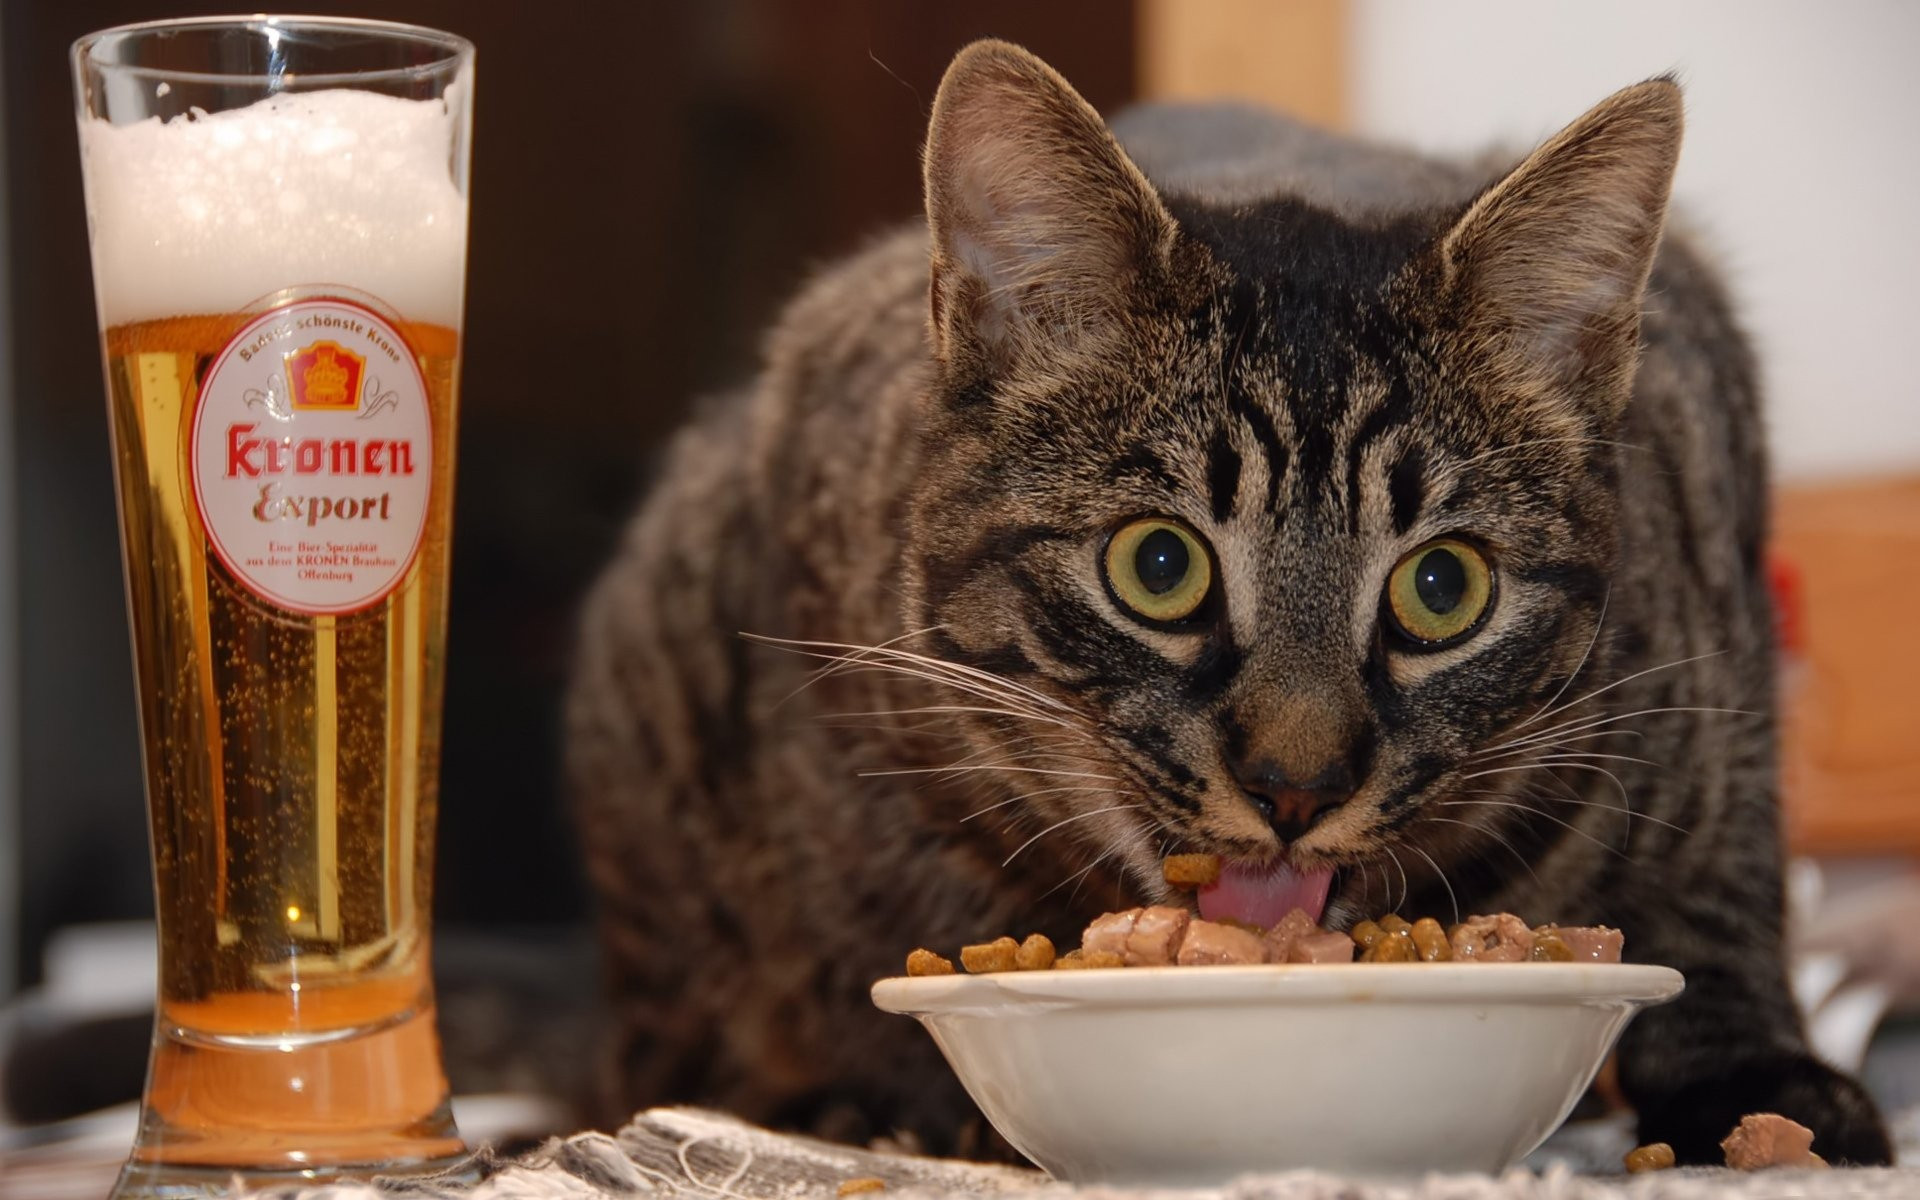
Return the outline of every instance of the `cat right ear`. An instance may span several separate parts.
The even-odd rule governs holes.
[[[1097,113],[1058,73],[1032,54],[1010,43],[988,40],[967,45],[948,67],[933,105],[924,163],[926,207],[931,237],[931,327],[936,357],[960,377],[979,377],[1046,362],[1119,328],[1144,280],[1166,263],[1176,226],[1149,183],[1120,147]]]

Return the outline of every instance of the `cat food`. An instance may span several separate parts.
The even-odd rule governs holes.
[[[1811,1150],[1813,1135],[1810,1129],[1782,1115],[1771,1113],[1758,1113],[1746,1115],[1721,1144],[1727,1166],[1734,1169],[1751,1170],[1772,1167],[1826,1167],[1826,1162]]]
[[[1671,1145],[1664,1143],[1653,1143],[1637,1147],[1626,1154],[1623,1160],[1626,1169],[1630,1174],[1669,1169],[1675,1165],[1676,1159]]]
[[[1451,944],[1444,928],[1433,917],[1423,917],[1412,924],[1408,933],[1422,962],[1448,961],[1452,959]]]
[[[1175,961],[1180,965],[1238,965],[1257,964],[1267,961],[1265,947],[1260,936],[1243,928],[1196,918],[1188,923],[1184,937],[1179,946]]]
[[[906,962],[906,974],[910,977],[920,977],[946,975],[951,975],[955,973],[954,965],[950,960],[925,948],[917,948],[909,953]]]
[[[962,964],[969,973],[980,974],[1015,970],[1020,945],[1013,938],[1003,936],[990,943],[978,944],[963,947],[960,955]]]
[[[861,1177],[844,1180],[838,1185],[836,1195],[843,1198],[860,1194],[886,1191],[886,1181],[875,1177]]]
[[[1193,890],[1218,883],[1222,870],[1222,863],[1219,856],[1211,854],[1181,854],[1167,856],[1163,861],[1163,878],[1169,886],[1184,890]]]
[[[1513,914],[1474,915],[1448,929],[1430,916],[1411,922],[1394,913],[1356,923],[1349,934],[1322,929],[1305,910],[1296,908],[1267,930],[1234,920],[1207,920],[1180,906],[1147,906],[1103,914],[1086,926],[1080,946],[1061,953],[1045,935],[1031,934],[1021,943],[1009,937],[961,948],[960,961],[969,973],[1099,969],[1122,967],[1350,963],[1357,957],[1362,963],[1503,962],[1620,962],[1623,945],[1621,932],[1607,927],[1530,926]],[[918,949],[908,956],[907,973],[912,976],[953,974],[954,964],[930,950]],[[1181,867],[1168,878],[1198,879],[1205,871]]]
[[[1524,921],[1511,914],[1502,913],[1489,916],[1471,916],[1452,930],[1449,937],[1454,959],[1460,961],[1499,962],[1522,962],[1531,959],[1533,934]]]
[[[1051,969],[1056,960],[1056,949],[1052,941],[1044,935],[1036,933],[1028,936],[1019,946],[1014,957],[1014,969],[1026,971]]]

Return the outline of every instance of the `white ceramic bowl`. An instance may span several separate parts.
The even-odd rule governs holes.
[[[875,1005],[922,1021],[983,1113],[1012,1144],[1057,1178],[1070,1181],[1187,1186],[1222,1182],[1244,1173],[1309,1167],[1366,1174],[1501,1170],[1528,1154],[1567,1116],[1634,1012],[1679,994],[1683,977],[1671,969],[1646,965],[1527,963],[1519,964],[1376,964],[1136,968],[885,979],[871,989]]]

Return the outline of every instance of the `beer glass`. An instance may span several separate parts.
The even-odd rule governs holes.
[[[465,252],[473,47],[458,36],[383,22],[257,16],[130,25],[84,37],[73,48],[79,130],[143,737],[160,946],[157,1015],[139,1133],[116,1196],[219,1195],[230,1183],[435,1171],[462,1157],[438,1049],[428,950]]]

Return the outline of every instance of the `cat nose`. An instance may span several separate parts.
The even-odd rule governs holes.
[[[1235,778],[1255,806],[1284,841],[1297,840],[1325,815],[1353,795],[1354,785],[1351,769],[1343,762],[1331,763],[1309,780],[1296,780],[1274,759],[1259,759],[1233,765]]]

